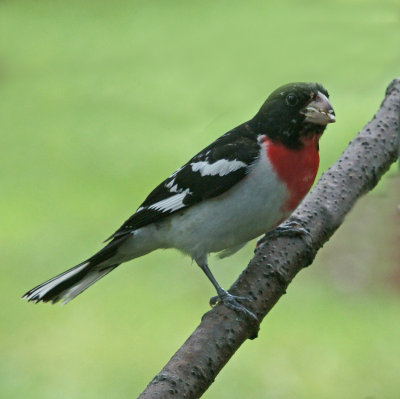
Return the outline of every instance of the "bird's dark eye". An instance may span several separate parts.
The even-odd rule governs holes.
[[[291,93],[287,95],[286,100],[286,104],[292,107],[297,105],[298,103],[298,99],[297,95]]]

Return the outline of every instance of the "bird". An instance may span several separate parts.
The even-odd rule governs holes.
[[[197,154],[155,188],[134,213],[106,240],[107,244],[98,252],[83,262],[32,289],[22,296],[29,301],[37,302],[67,303],[123,263],[145,255],[157,249],[175,248],[192,258],[205,274],[215,288],[217,295],[210,300],[211,305],[221,302],[229,308],[243,311],[255,317],[242,303],[249,298],[235,296],[221,287],[210,270],[208,263],[208,254],[217,253],[221,257],[230,256],[239,250],[249,241],[273,230],[290,216],[311,188],[315,180],[319,166],[319,141],[327,125],[336,121],[335,112],[329,100],[329,94],[321,84],[297,82],[284,85],[272,92],[253,118],[227,132]]]

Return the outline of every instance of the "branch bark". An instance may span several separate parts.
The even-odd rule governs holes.
[[[268,240],[256,250],[254,258],[232,286],[229,291],[235,295],[251,297],[252,301],[246,305],[261,321],[284,293],[288,285],[301,269],[311,264],[317,252],[342,223],[347,213],[361,196],[375,187],[379,180],[398,156],[400,143],[400,79],[394,79],[388,87],[384,100],[378,112],[349,145],[341,157],[321,178],[313,190],[305,199],[289,220],[299,223],[310,232],[312,240],[307,243],[304,238],[279,236]],[[219,372],[245,340],[255,338],[259,327],[243,315],[236,313],[220,304],[203,316],[201,323],[161,371],[150,383],[138,399],[199,398],[212,383]]]

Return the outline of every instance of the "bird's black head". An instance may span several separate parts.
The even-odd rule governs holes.
[[[270,95],[257,114],[250,122],[252,126],[258,134],[264,134],[273,140],[279,141],[291,148],[301,148],[306,140],[316,135],[321,135],[325,129],[327,124],[335,122],[335,114],[333,108],[328,99],[329,97],[327,90],[321,85],[317,83],[290,83],[279,88]]]

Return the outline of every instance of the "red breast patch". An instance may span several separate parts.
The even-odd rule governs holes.
[[[318,135],[313,139],[308,141],[301,150],[297,150],[288,148],[282,144],[268,140],[265,141],[267,154],[269,160],[280,179],[285,183],[289,191],[290,196],[284,205],[281,210],[286,211],[293,212],[311,188],[315,180],[319,168]]]

